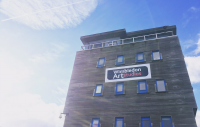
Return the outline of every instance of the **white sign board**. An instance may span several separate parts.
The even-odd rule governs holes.
[[[111,68],[106,68],[105,77],[105,82],[112,82],[125,81],[132,80],[147,79],[151,78],[151,75],[150,64],[142,64],[138,65],[127,66]]]

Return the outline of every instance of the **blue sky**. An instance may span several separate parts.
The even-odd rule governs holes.
[[[63,109],[76,52],[80,50],[82,45],[80,38],[82,36],[125,28],[127,32],[146,29],[168,25],[177,25],[177,32],[185,58],[191,81],[193,86],[197,104],[200,105],[200,23],[200,0],[194,0],[186,1],[178,0],[174,1],[170,0],[166,1],[156,0],[146,1],[148,0],[90,0],[85,1],[77,0],[51,0],[47,1],[33,0],[35,1],[27,0],[0,0],[0,87],[0,100],[1,104],[0,127],[9,127],[17,124],[22,127],[33,126],[41,126],[57,127],[62,126],[63,120],[58,119],[59,114]],[[200,114],[198,110],[197,118],[197,122],[200,127]],[[22,115],[15,115],[20,113]]]

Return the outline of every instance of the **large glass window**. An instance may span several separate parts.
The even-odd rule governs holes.
[[[103,67],[105,64],[105,58],[100,58],[98,62],[97,67]]]
[[[100,119],[96,119],[96,118],[92,120],[92,122],[91,127],[99,127],[100,123]]]
[[[102,94],[103,85],[101,83],[100,85],[96,85],[95,93],[94,96],[101,96]]]
[[[117,83],[116,86],[116,94],[123,94],[124,92],[124,83]]]
[[[151,127],[151,125],[150,118],[148,117],[143,117],[145,118],[141,118],[141,127]]]
[[[160,51],[154,51],[153,50],[152,55],[153,60],[160,60],[161,58]]]
[[[116,66],[117,65],[124,64],[124,56],[122,54],[121,56],[117,56]]]
[[[137,53],[137,62],[144,62],[144,53]]]
[[[170,116],[166,116],[168,117],[161,117],[161,119],[162,127],[173,127],[172,121]]]
[[[165,92],[166,90],[166,85],[164,80],[162,79],[158,79],[160,80],[156,80],[157,93],[158,92]]]
[[[147,93],[147,86],[146,81],[139,81],[138,84],[138,89],[139,93]]]
[[[124,127],[124,118],[116,118],[115,121],[115,127]]]

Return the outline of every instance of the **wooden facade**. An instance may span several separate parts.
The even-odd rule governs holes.
[[[173,36],[163,38],[119,45],[108,47],[79,51],[77,52],[72,73],[69,87],[65,105],[64,113],[66,114],[64,127],[90,127],[93,118],[100,118],[101,127],[114,127],[115,119],[117,117],[123,117],[124,119],[125,127],[140,127],[141,117],[150,117],[153,127],[161,127],[161,116],[171,116],[174,127],[197,127],[195,118],[197,107],[188,73],[178,37],[176,34]],[[124,55],[125,62],[122,66],[127,66],[148,63],[150,64],[152,79],[143,79],[147,81],[148,93],[138,93],[138,80],[124,81],[125,94],[117,95],[115,93],[116,82],[105,83],[105,69],[115,67],[116,59],[118,55]],[[159,93],[155,91],[156,79],[164,79],[167,84],[167,91]],[[93,96],[94,90],[97,84],[103,84],[103,96]],[[159,50],[162,55],[162,60],[152,61],[152,51],[156,50]],[[142,63],[136,63],[136,54],[143,51],[146,61]],[[154,28],[152,32],[152,29],[137,31],[140,35],[154,32],[155,29],[160,30],[161,28]],[[98,58],[105,58],[105,67],[97,67]],[[127,36],[134,36],[134,33],[127,33]],[[171,28],[176,31],[175,27]]]

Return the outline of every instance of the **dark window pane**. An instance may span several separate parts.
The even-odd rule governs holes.
[[[124,43],[132,43],[133,41],[133,39],[131,38],[130,39],[126,39],[125,38]]]
[[[159,33],[157,34],[157,38],[168,37],[168,36],[172,36],[172,32],[167,32],[169,33]]]
[[[147,40],[154,39],[156,38],[156,35],[147,35],[149,36],[145,36],[146,41]]]
[[[138,38],[134,38],[134,42],[144,41],[144,37],[136,37]]]

